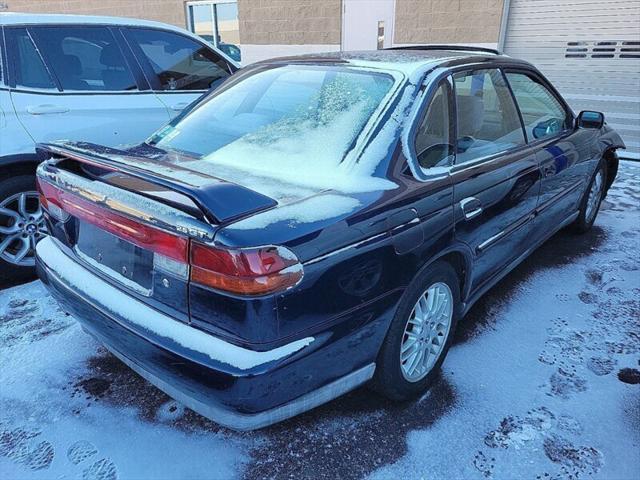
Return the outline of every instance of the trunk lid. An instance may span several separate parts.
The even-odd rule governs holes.
[[[83,164],[86,173],[100,176],[96,180],[106,183],[150,197],[196,215],[203,214],[209,222],[216,224],[228,223],[276,206],[276,200],[244,186],[218,178],[213,175],[201,173],[181,166],[176,154],[172,157],[166,153],[144,144],[133,150],[123,150],[82,142],[55,143],[39,144],[37,149],[41,156],[68,159]],[[85,168],[90,165],[96,168],[95,173]]]
[[[39,151],[50,159],[40,164],[37,174],[43,204],[49,215],[51,233],[77,261],[139,299],[185,322],[189,322],[189,246],[191,240],[210,245],[219,226],[270,208],[276,204],[274,200],[251,190],[213,177],[182,172],[179,167],[163,165],[155,175],[150,173],[152,159],[135,157],[122,151],[83,144],[39,144]],[[177,175],[170,177],[167,172],[177,170]]]

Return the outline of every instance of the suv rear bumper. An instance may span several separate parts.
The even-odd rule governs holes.
[[[157,387],[186,406],[217,423],[238,430],[252,430],[276,423],[318,406],[349,391],[370,379],[375,371],[375,363],[358,366],[346,375],[332,375],[330,366],[317,363],[327,359],[329,345],[310,337],[268,351],[255,351],[231,344],[170,317],[115,287],[70,258],[56,240],[50,237],[42,240],[36,248],[36,263],[38,274],[54,297],[93,335],[128,366]],[[310,369],[324,370],[320,375],[309,374]]]

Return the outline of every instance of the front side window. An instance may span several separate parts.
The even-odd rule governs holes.
[[[199,43],[180,34],[166,31],[151,29],[139,29],[135,28],[129,30],[129,37],[137,44],[148,61],[157,78],[160,90],[172,90],[185,91],[210,89],[220,83],[230,75],[227,63],[210,49]]]
[[[521,73],[507,73],[506,75],[521,112],[526,132],[529,140],[553,136],[565,130],[567,125],[567,114],[561,103],[547,88],[536,79]]]
[[[419,165],[424,169],[439,166],[449,166],[454,150],[451,138],[453,128],[451,128],[451,117],[449,105],[449,99],[450,91],[447,83],[443,82],[436,91],[416,132],[415,143],[415,149]]]
[[[286,177],[301,182],[316,182],[318,176],[332,177],[357,137],[394,84],[393,78],[385,74],[356,71],[343,67],[290,65],[282,67],[263,67],[241,73],[234,83],[220,89],[179,121],[163,129],[150,139],[150,143],[167,150],[185,153],[194,158],[193,162],[182,164],[204,173],[224,174],[228,169],[278,178]]]
[[[30,37],[25,28],[6,28],[7,41],[11,48],[7,49],[10,61],[12,65],[12,69],[16,86],[20,87],[42,89],[54,89],[55,86],[47,70]]]
[[[457,113],[456,163],[464,163],[511,149],[525,144],[524,134],[518,113],[509,89],[504,78],[499,70],[478,70],[454,75],[455,94]]]
[[[137,85],[120,49],[110,30],[104,27],[63,26],[57,27],[33,27],[33,31],[38,47],[60,83],[63,90],[87,91],[124,91],[137,89]]]

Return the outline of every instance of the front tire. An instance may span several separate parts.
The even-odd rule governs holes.
[[[600,160],[597,168],[592,177],[588,187],[584,195],[580,204],[580,208],[578,217],[573,225],[574,229],[577,233],[585,233],[590,230],[594,223],[600,208],[603,199],[606,193],[607,177],[607,170],[604,160]]]
[[[429,388],[437,374],[451,345],[460,310],[460,281],[454,269],[447,262],[435,262],[417,275],[403,295],[380,352],[373,383],[374,388],[385,396],[398,401],[405,400],[421,394]]]

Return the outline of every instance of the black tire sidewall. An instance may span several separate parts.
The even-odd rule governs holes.
[[[22,174],[14,177],[0,178],[0,203],[9,197],[17,193],[29,191],[36,191],[36,179],[35,175],[26,175]],[[0,282],[3,284],[21,281],[35,276],[35,267],[20,266],[12,264],[0,258]]]
[[[409,399],[425,392],[433,382],[438,373],[452,343],[461,308],[460,295],[460,283],[459,278],[454,269],[447,262],[435,262],[422,270],[414,279],[405,291],[391,323],[378,357],[373,386],[377,391],[394,400],[404,400]],[[404,335],[405,327],[414,305],[427,288],[437,282],[442,282],[448,285],[453,295],[454,305],[451,327],[443,351],[431,371],[422,380],[415,382],[410,382],[402,376],[400,361],[400,347]]]

